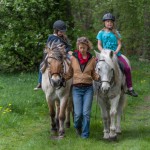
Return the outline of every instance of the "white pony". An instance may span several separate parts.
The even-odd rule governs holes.
[[[104,131],[103,129],[104,135],[103,139],[107,139],[116,140],[117,138],[117,133],[121,133],[120,120],[121,122],[121,116],[125,102],[125,95],[126,85],[125,76],[122,72],[119,66],[117,56],[110,50],[106,49],[101,51],[101,53],[95,52],[98,59],[98,64],[97,62],[96,69],[97,73],[101,76],[101,81],[100,83],[96,82],[94,82],[95,87],[98,100],[101,110],[102,117],[104,126]],[[127,60],[128,64],[129,62],[125,56],[122,56]]]
[[[72,81],[70,80],[66,81],[68,82],[62,81],[63,74],[66,73],[69,67],[69,62],[66,57],[64,50],[64,47],[59,46],[57,43],[50,43],[46,49],[47,55],[44,61],[44,67],[41,69],[44,70],[42,76],[42,90],[44,91],[48,105],[50,113],[51,121],[51,131],[55,132],[54,133],[58,130],[59,130],[59,136],[57,137],[61,138],[64,137],[65,133],[64,125],[66,108],[69,101],[71,87]]]

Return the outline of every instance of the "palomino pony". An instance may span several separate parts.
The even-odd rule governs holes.
[[[95,52],[98,59],[98,64],[97,62],[96,69],[97,73],[101,76],[101,83],[95,82],[94,83],[98,100],[101,110],[102,117],[104,126],[104,131],[103,129],[104,134],[103,138],[106,139],[112,140],[116,140],[117,138],[117,133],[121,133],[120,120],[121,122],[121,116],[125,102],[125,92],[126,86],[125,77],[120,68],[118,64],[118,60],[116,55],[110,50],[106,49],[101,51],[101,53]],[[128,64],[129,62],[125,56],[122,56],[127,60]]]
[[[45,49],[47,53],[47,55],[44,61],[44,67],[41,69],[44,70],[42,76],[42,90],[44,91],[48,105],[50,113],[51,121],[51,131],[55,132],[59,131],[59,138],[63,138],[65,134],[64,124],[65,118],[65,114],[67,105],[69,101],[70,93],[71,86],[72,82],[71,80],[66,81],[66,82],[61,79],[63,79],[63,75],[66,73],[69,68],[69,62],[65,55],[64,48],[63,46],[57,45],[59,44],[54,42],[52,43],[48,43],[47,47]]]

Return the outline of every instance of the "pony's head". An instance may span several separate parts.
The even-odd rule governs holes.
[[[95,51],[96,56],[98,60],[96,67],[97,74],[98,73],[101,77],[101,90],[103,93],[107,93],[113,85],[117,77],[115,77],[115,74],[117,74],[116,67],[116,61],[117,59],[114,53],[112,52],[114,51],[108,50],[102,50],[101,53],[99,53]]]
[[[47,61],[47,65],[49,78],[50,82],[53,87],[60,87],[60,85],[62,81],[62,77],[64,73],[64,60],[66,56],[65,55],[65,50],[63,45],[53,42],[54,43],[48,44],[48,46],[46,48],[47,54],[47,58],[46,56]]]

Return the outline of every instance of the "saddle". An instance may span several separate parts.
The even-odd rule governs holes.
[[[124,74],[124,64],[122,62],[118,60],[118,64],[120,69],[123,74]]]

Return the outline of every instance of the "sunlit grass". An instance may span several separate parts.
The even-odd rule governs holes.
[[[37,73],[6,74],[1,74],[0,77],[0,144],[0,150],[42,150],[40,149],[49,150],[78,150],[76,149],[83,150],[100,150],[98,149],[107,150],[144,150],[150,148],[150,133],[149,135],[150,127],[150,95],[149,91],[150,87],[150,65],[147,63],[142,63],[133,58],[131,64],[133,68],[132,72],[134,89],[138,92],[139,96],[138,98],[127,96],[128,101],[127,106],[122,117],[122,134],[118,138],[118,142],[109,142],[103,140],[103,128],[102,119],[100,114],[100,110],[95,99],[94,102],[93,100],[91,119],[90,136],[88,140],[84,140],[76,136],[72,121],[71,124],[71,128],[66,130],[66,137],[62,140],[54,140],[50,139],[50,121],[48,109],[44,93],[41,91],[34,92],[33,89],[37,83]]]

